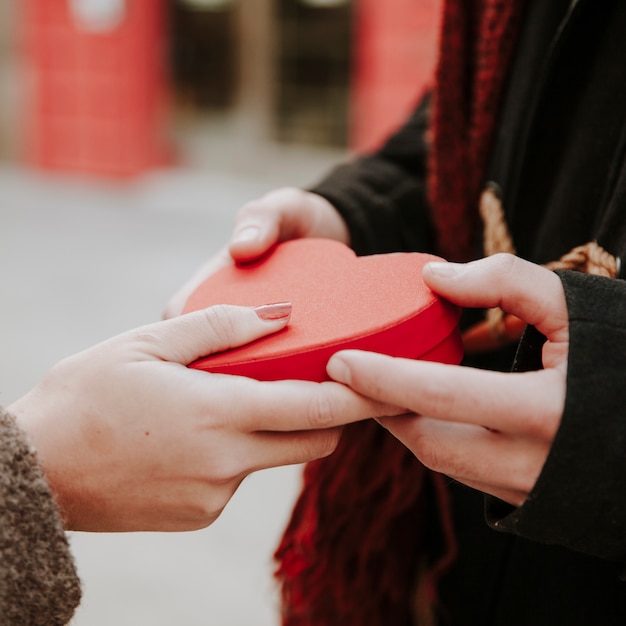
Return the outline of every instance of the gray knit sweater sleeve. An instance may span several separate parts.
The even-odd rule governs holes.
[[[37,462],[35,454],[12,417],[0,408],[0,625],[5,626],[60,626],[69,622],[80,600],[80,585],[58,511],[48,485]]]

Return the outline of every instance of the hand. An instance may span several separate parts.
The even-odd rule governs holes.
[[[332,453],[338,441],[339,430],[326,427],[381,414],[382,408],[335,383],[316,384],[299,381],[261,382],[241,377],[211,374],[185,367],[199,357],[245,343],[281,329],[287,324],[291,306],[256,309],[222,306],[200,311],[130,331],[57,364],[32,391],[9,407],[39,453],[39,457],[68,529],[93,531],[192,530],[212,524],[246,475],[259,469],[308,461]],[[259,319],[268,312],[278,319]]]
[[[175,295],[168,304],[164,314],[167,319],[180,314],[190,294],[209,276],[233,261],[243,263],[257,260],[269,251],[273,245],[279,242],[297,238],[314,237],[328,238],[349,243],[349,236],[347,227],[340,215],[328,201],[319,195],[296,188],[281,188],[243,206],[237,216],[233,234],[228,247],[223,249],[196,272],[192,277]]]
[[[425,265],[423,276],[430,288],[456,304],[467,307],[500,307],[534,326],[547,337],[542,354],[544,369],[536,372],[502,373],[457,366],[392,358],[381,355],[356,351],[339,352],[329,360],[328,371],[331,377],[376,400],[404,407],[410,415],[380,419],[381,423],[400,440],[428,467],[517,506],[523,503],[538,478],[560,424],[565,398],[568,345],[568,317],[562,285],[558,277],[550,271],[510,255],[496,255],[467,265],[435,263]]]

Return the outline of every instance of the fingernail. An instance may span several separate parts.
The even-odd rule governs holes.
[[[444,278],[451,278],[459,274],[464,266],[462,264],[447,262],[429,262],[426,266],[429,272],[436,276]]]
[[[292,304],[289,302],[280,302],[282,303],[277,303],[259,306],[253,309],[260,319],[266,321],[279,321],[289,319],[292,311]]]
[[[260,230],[258,226],[247,226],[236,232],[232,237],[231,244],[239,244],[252,242],[257,240],[259,236]]]
[[[351,377],[349,368],[345,362],[341,357],[334,355],[329,361],[327,365],[327,373],[335,381],[346,384],[350,384]]]

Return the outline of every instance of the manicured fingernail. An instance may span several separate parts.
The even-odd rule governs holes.
[[[436,276],[444,278],[451,278],[457,276],[461,271],[464,265],[462,264],[447,262],[429,262],[426,267],[427,267],[429,272]]]
[[[260,319],[266,321],[280,321],[289,319],[292,311],[292,304],[289,302],[283,302],[281,303],[277,303],[259,306],[253,309]]]
[[[234,233],[230,244],[240,244],[249,243],[257,240],[260,233],[260,229],[256,226],[247,226],[238,231]]]

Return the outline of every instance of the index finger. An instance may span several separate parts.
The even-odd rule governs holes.
[[[429,263],[425,265],[422,276],[430,288],[456,304],[466,307],[485,308],[500,307],[505,311],[518,317],[528,324],[534,325],[548,337],[556,331],[566,331],[568,322],[567,310],[563,288],[560,280],[554,272],[535,264],[509,254],[498,254],[465,264],[445,263]],[[566,341],[568,337],[564,336],[558,338]]]
[[[560,419],[564,395],[557,392],[565,383],[562,373],[556,370],[543,370],[536,372],[510,373],[495,372],[462,366],[394,358],[379,354],[357,351],[343,351],[334,355],[329,362],[328,371],[332,378],[348,385],[354,390],[380,402],[404,407],[408,411],[438,419],[484,426],[513,434],[523,434],[534,428],[547,428]]]
[[[229,396],[236,399],[229,408],[223,407],[229,414],[229,419],[236,421],[239,428],[245,432],[266,431],[280,431],[287,432],[326,429],[341,426],[367,419],[399,414],[399,409],[364,396],[341,384],[334,382],[317,383],[298,380],[285,380],[264,382],[242,377],[217,374],[211,374],[213,381],[224,395],[225,384],[229,386]],[[200,375],[207,375],[203,371]]]

